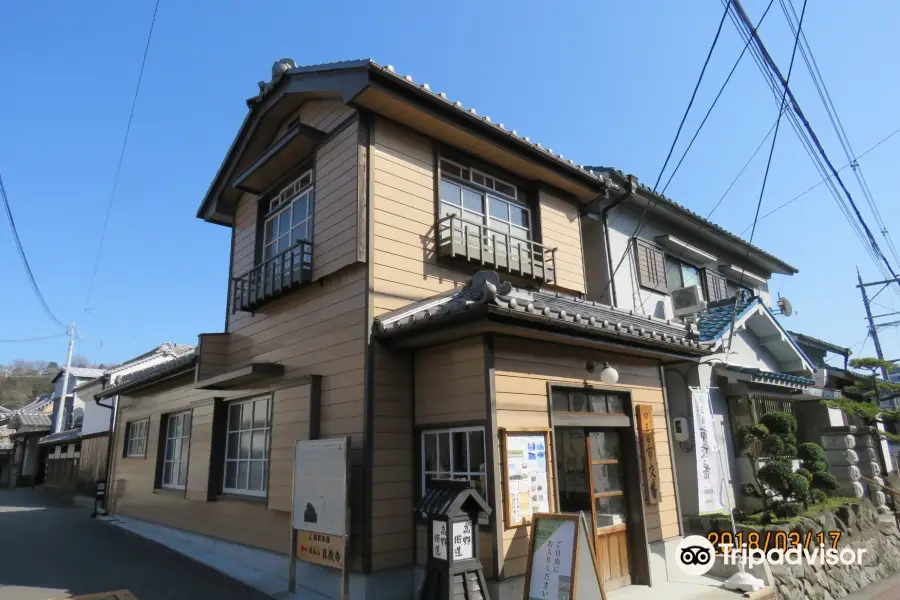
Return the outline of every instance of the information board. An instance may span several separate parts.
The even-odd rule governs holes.
[[[546,433],[505,433],[505,451],[506,455],[505,468],[506,513],[507,527],[513,527],[531,523],[534,513],[545,513],[550,511],[549,499],[550,495],[548,476],[548,445]]]
[[[447,528],[447,523],[444,521],[434,520],[432,523],[432,554],[434,558],[442,560],[447,560],[447,537],[448,533]]]
[[[347,514],[347,477],[349,444],[347,438],[336,439],[297,441],[295,445],[295,453],[293,483],[293,529],[342,537],[345,533]]]
[[[607,599],[588,534],[587,521],[582,514],[536,514],[532,525],[530,550],[528,558],[524,600],[594,600],[598,598]]]
[[[344,547],[342,536],[335,536],[305,531],[299,531],[297,545],[298,557],[305,561],[328,567],[339,569],[343,567],[344,555],[343,557]]]

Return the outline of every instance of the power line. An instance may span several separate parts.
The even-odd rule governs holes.
[[[16,246],[22,263],[25,269],[29,282],[36,297],[47,318],[60,327],[66,328],[66,325],[56,317],[49,307],[36,281],[20,239],[3,182],[2,175],[0,175],[0,196],[4,205],[6,214],[11,228]]]
[[[711,58],[720,36],[725,20],[728,15],[732,0],[727,0],[726,8],[718,25],[716,33],[709,49],[685,111],[653,188],[653,193],[644,207],[642,214],[630,238],[634,238],[640,234],[650,213],[657,204],[652,195],[655,194],[675,147],[687,117],[693,104]],[[612,273],[609,277],[606,285],[601,292],[601,297],[608,290],[629,252],[630,248],[626,244],[626,248]]]
[[[100,237],[98,249],[89,284],[85,305],[86,310],[89,305],[99,265],[100,258],[110,218],[113,202],[117,188],[131,126],[142,80],[159,5],[159,0],[156,0],[148,34],[129,116],[122,145],[119,156],[106,213]]]
[[[785,207],[804,196],[826,182],[827,179],[831,179],[833,176],[829,175],[804,191],[765,214],[760,217],[760,221]],[[856,157],[856,161],[861,159],[900,132],[900,128],[898,128],[880,141]],[[838,169],[838,172],[843,171],[853,163],[849,162]],[[750,225],[739,235],[744,235],[751,227]]]
[[[745,264],[749,257],[763,199],[772,161],[787,97],[789,81],[791,77],[799,44],[800,34],[808,0],[804,0],[802,8],[797,32],[791,56],[787,77],[784,81],[784,91],[783,91],[774,133],[768,157],[765,171],[755,212],[754,220],[747,246]],[[739,292],[735,294],[728,345],[728,349],[730,353],[734,333],[734,329],[737,316],[737,309],[741,296]],[[742,284],[746,271],[742,270],[740,279],[738,283],[738,288]]]
[[[39,341],[54,339],[68,336],[64,333],[59,333],[51,335],[36,337],[29,338],[11,339],[0,339],[0,343],[21,343]]]
[[[661,193],[665,194],[668,187],[694,143],[713,110],[744,56],[750,44],[750,40],[748,39],[741,52],[730,71],[694,134],[681,156],[673,171],[670,175]],[[774,1],[770,0],[769,4],[757,23],[756,28],[760,27]]]

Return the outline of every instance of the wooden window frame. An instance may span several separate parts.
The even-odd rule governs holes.
[[[267,394],[232,400],[224,403],[224,417],[222,427],[221,455],[216,459],[222,464],[221,477],[218,483],[218,487],[224,495],[254,498],[267,498],[269,483],[269,471],[271,451],[271,441],[274,394]],[[238,428],[234,430],[230,429],[230,422],[231,408],[237,405],[253,404],[264,399],[267,404],[265,413],[266,423],[265,428],[254,427],[252,419],[249,429]],[[263,462],[263,490],[255,490],[226,486],[228,475],[228,465],[231,462],[237,463],[236,478],[240,472],[240,463],[247,462],[247,484],[249,489],[249,473],[251,464],[255,462]],[[253,432],[265,431],[265,446],[263,458],[252,458],[253,449],[252,445],[247,457],[241,458],[239,447],[237,457],[233,458],[228,457],[230,434],[237,434],[239,439],[242,434],[250,435],[252,444]]]
[[[293,230],[302,223],[306,225],[307,236],[288,245],[288,249],[300,241],[311,241],[313,236],[312,230],[315,204],[315,183],[314,170],[309,168],[285,185],[280,186],[280,190],[268,198],[262,226],[262,261],[280,254],[277,248],[279,240],[286,235],[290,238],[293,234]],[[280,234],[272,240],[266,240],[267,225],[272,222],[276,223],[285,212],[290,213],[290,225],[286,234]],[[305,196],[307,200],[306,216],[296,223],[293,220],[293,205]],[[266,259],[266,248],[273,244],[275,248],[270,256]]]
[[[640,238],[634,236],[633,241],[633,246],[635,266],[640,287],[654,291],[668,296],[667,273],[667,269],[665,261],[666,254],[664,250],[657,245]],[[649,281],[641,272],[641,264],[645,262],[642,256],[642,251],[661,254],[661,273],[657,272],[657,277],[661,277],[661,281]],[[647,264],[647,270],[648,274],[655,270],[654,265]]]
[[[491,466],[487,464],[488,430],[483,424],[473,424],[471,425],[423,427],[418,430],[419,454],[419,469],[420,497],[424,495],[427,484],[426,475],[432,475],[436,476],[442,472],[440,468],[440,438],[438,437],[436,444],[437,456],[436,470],[430,471],[426,470],[425,454],[426,450],[425,440],[427,435],[433,435],[438,436],[444,433],[449,434],[450,444],[450,479],[456,479],[455,475],[465,475],[468,481],[473,481],[472,476],[479,476],[483,478],[485,500],[489,502],[490,491],[488,487],[488,470]],[[454,454],[452,450],[453,433],[467,433],[466,440],[467,445],[466,458],[470,463],[465,471],[454,469]],[[482,441],[483,445],[482,456],[485,463],[484,471],[474,471],[470,469],[471,465],[470,437],[469,432],[480,431],[482,435]]]
[[[163,415],[160,422],[160,441],[158,448],[156,487],[161,489],[182,491],[186,489],[191,439],[191,430],[193,422],[192,410],[183,410]],[[173,472],[175,472],[174,465],[183,463],[183,467],[185,474],[185,481],[183,485],[177,483],[177,473],[175,483],[166,483],[165,478],[165,468],[167,463],[173,464]],[[166,456],[170,441],[181,440],[184,454],[182,459],[170,459]],[[182,436],[170,436],[169,426],[173,423],[173,419],[182,419]],[[187,424],[187,431],[183,430]]]
[[[264,261],[265,231],[265,221],[285,207],[283,203],[273,209],[272,203],[285,189],[304,176],[308,172],[312,173],[313,201],[308,209],[310,219],[314,222],[316,176],[315,149],[310,156],[305,158],[280,178],[258,197],[256,208],[256,216],[254,250],[254,267],[261,265]],[[308,230],[308,239],[312,241],[314,233],[311,226]]]
[[[711,267],[705,267],[701,269],[701,278],[704,294],[708,302],[714,302],[729,298],[727,286],[728,281],[726,277]],[[717,290],[712,289],[717,286],[720,281],[725,294],[719,294]],[[713,291],[717,292],[714,295]]]
[[[123,458],[146,458],[149,435],[150,416],[144,418],[126,422],[125,433],[123,447]],[[143,446],[140,453],[132,451],[132,443],[143,440]],[[143,426],[143,437],[135,437],[135,432],[134,430],[136,426]]]

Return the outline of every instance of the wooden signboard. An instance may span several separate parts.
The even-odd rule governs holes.
[[[588,536],[588,527],[583,513],[571,514],[539,513],[534,515],[527,566],[524,600],[595,600],[599,597],[606,600],[605,590],[598,571],[593,549]]]
[[[344,560],[344,549],[343,536],[338,536],[298,530],[297,551],[298,557],[305,561],[337,569],[342,569]]]
[[[643,468],[644,486],[647,503],[652,505],[660,503],[659,473],[654,431],[652,405],[639,404],[635,406],[637,415],[638,429],[640,438],[641,460]]]
[[[505,494],[504,515],[506,529],[530,524],[535,513],[547,513],[551,510],[550,503],[549,469],[551,462],[549,435],[547,431],[525,432],[509,432],[503,431],[504,460],[503,465],[503,489]]]

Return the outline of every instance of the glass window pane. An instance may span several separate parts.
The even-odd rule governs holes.
[[[241,407],[241,414],[240,429],[245,430],[250,428],[252,423],[252,403],[244,403],[240,405]]]
[[[666,282],[669,290],[677,289],[683,287],[681,273],[681,264],[678,260],[666,255],[666,267],[667,271],[666,276]]]
[[[525,229],[520,228],[513,226],[510,230],[512,236],[519,239],[524,240],[530,240],[530,231]],[[525,251],[529,246],[526,244],[521,244],[521,248]]]
[[[590,407],[591,412],[596,413],[607,413],[607,408],[606,395],[599,393],[590,393],[589,396]]]
[[[619,464],[594,464],[592,467],[592,474],[594,489],[594,493],[604,493],[609,492],[622,491],[622,472]]]
[[[626,407],[625,399],[623,396],[615,394],[608,394],[607,397],[608,410],[610,413],[623,414],[625,413],[625,405]]]
[[[484,443],[484,433],[480,430],[469,432],[469,469],[472,471],[485,472]]]
[[[239,461],[238,464],[237,479],[237,483],[236,487],[239,489],[248,489],[248,483],[249,465],[248,461]]]
[[[173,463],[169,462],[164,462],[164,469],[163,476],[162,480],[164,484],[169,484],[173,483],[172,470]]]
[[[239,458],[249,458],[250,454],[250,450],[251,440],[250,433],[240,433],[239,452]]]
[[[227,446],[227,458],[232,459],[237,458],[240,443],[239,438],[239,434],[233,433],[228,435]]]
[[[252,432],[252,439],[251,458],[260,459],[265,458],[265,445],[266,431],[261,430]]]
[[[511,197],[516,198],[516,189],[512,186],[500,181],[495,180],[494,185],[494,189],[499,192]]]
[[[510,220],[509,215],[509,203],[490,196],[489,213],[492,218],[499,219],[507,222]]]
[[[166,442],[164,454],[164,460],[172,460],[174,452],[174,447],[173,440],[170,439]]]
[[[237,462],[233,461],[226,462],[225,488],[232,488],[232,489],[237,487]]]
[[[457,207],[441,202],[441,215],[442,217],[453,214],[451,215],[461,216],[461,210]]]
[[[263,461],[253,461],[250,463],[249,490],[260,491],[264,490],[263,483],[263,475],[265,464]]]
[[[186,465],[187,464],[183,463],[178,464],[178,468],[177,485],[182,486],[186,486],[187,472]]]
[[[293,213],[293,223],[295,224],[306,219],[307,218],[308,204],[308,196],[303,195],[293,203],[292,209]]]
[[[463,189],[463,207],[474,212],[482,214],[484,213],[483,200],[482,194],[468,189]]]
[[[259,400],[253,403],[253,428],[262,428],[266,426],[268,415],[268,400]]]
[[[291,245],[295,245],[299,241],[308,241],[308,221],[303,221],[302,223],[294,228],[292,232],[291,239]]]
[[[275,223],[275,219],[269,219],[265,225],[265,235],[264,239],[266,243],[271,242],[275,237],[274,233]]]
[[[450,204],[459,206],[461,203],[461,187],[458,185],[442,179],[440,184],[441,200]]]
[[[279,238],[277,248],[277,253],[280,254],[286,251],[290,246],[290,235],[286,235],[283,237]]]
[[[568,392],[564,390],[554,389],[552,393],[552,409],[556,411],[562,411],[569,412]]]
[[[625,515],[624,496],[620,495],[604,497],[595,498],[596,527],[606,527],[625,523]]]
[[[189,436],[191,432],[191,425],[192,421],[190,412],[183,415],[183,427],[184,431],[183,435]]]
[[[700,273],[698,269],[692,266],[681,263],[681,270],[683,285],[685,287],[694,285],[699,286],[701,285]]]
[[[278,231],[278,235],[282,236],[290,230],[291,226],[291,220],[290,209],[284,211],[278,216],[279,222]]]
[[[449,433],[438,433],[439,441],[439,470],[442,474],[449,473],[451,466]]]
[[[424,449],[424,471],[437,471],[437,435],[425,433],[423,437]]]
[[[231,431],[235,431],[239,429],[240,419],[240,413],[241,409],[239,404],[234,404],[229,407],[228,430]]]
[[[453,464],[455,476],[456,474],[468,472],[468,461],[467,434],[464,432],[453,432],[452,437]]]
[[[570,391],[571,404],[570,409],[573,412],[588,412],[587,394],[582,391]]]
[[[276,244],[269,244],[264,247],[263,258],[264,261],[272,258],[275,254],[276,248]]]
[[[603,432],[594,432],[590,433],[591,461],[606,460],[616,460],[620,458],[619,449],[619,440],[618,433],[610,431]]]
[[[440,167],[442,172],[459,177],[462,175],[460,169],[457,165],[450,163],[446,161],[441,161]]]
[[[483,498],[488,498],[486,490],[486,485],[484,476],[477,476],[470,479],[474,482],[474,487]]]

